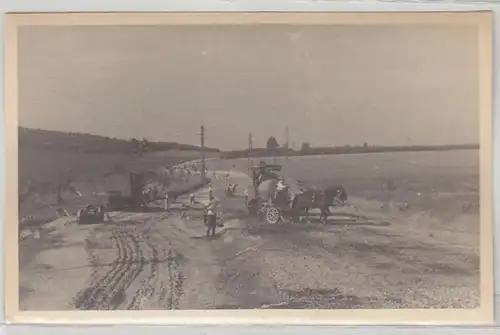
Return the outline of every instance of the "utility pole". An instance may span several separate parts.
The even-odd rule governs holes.
[[[289,128],[287,124],[285,131],[285,148],[286,152],[285,153],[287,161],[288,159],[289,140]]]
[[[248,140],[248,152],[247,156],[248,160],[247,165],[248,163],[248,169],[250,172],[251,167],[250,158],[251,151],[253,148],[252,137],[252,133],[249,133]]]
[[[201,143],[201,174],[202,182],[204,183],[206,179],[206,171],[205,152],[205,129],[203,125],[201,127],[200,137]]]
[[[285,148],[288,148],[289,146],[289,128],[290,127],[286,126],[285,131]]]

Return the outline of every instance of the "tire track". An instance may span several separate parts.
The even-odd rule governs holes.
[[[109,309],[109,303],[106,303],[114,297],[113,292],[119,280],[127,270],[127,265],[130,263],[133,256],[133,252],[127,242],[127,235],[117,228],[112,228],[112,237],[117,241],[117,245],[119,257],[115,262],[115,266],[107,280],[98,280],[96,294],[93,303],[90,308],[94,310],[98,310]]]
[[[180,262],[183,257],[175,251],[169,250],[167,256],[168,285],[168,293],[166,297],[165,307],[168,309],[178,309],[179,307],[180,299],[183,293],[184,276],[181,270],[181,266]]]
[[[176,224],[172,224],[174,235],[169,237],[158,231],[155,232],[160,236],[162,240],[168,243],[160,249],[164,257],[162,260],[166,266],[166,272],[167,280],[165,281],[159,276],[156,280],[161,280],[158,291],[158,294],[161,308],[172,309],[179,309],[180,301],[181,298],[184,294],[184,287],[185,277],[182,269],[184,265],[184,255],[175,250],[175,248],[172,244],[172,237],[173,237],[185,247],[190,249],[197,250],[188,243],[191,241],[185,241],[185,236],[181,236],[178,234],[183,232]],[[158,251],[155,245],[152,245],[152,248]]]
[[[118,272],[125,262],[128,256],[123,246],[123,242],[117,233],[116,229],[111,229],[111,238],[114,242],[117,253],[117,259],[113,263],[112,267],[108,271],[97,283],[90,287],[86,288],[78,293],[73,300],[73,303],[76,309],[83,310],[87,310],[94,309],[100,299],[100,295],[104,293],[103,290],[112,284],[117,272]]]
[[[184,284],[185,278],[182,271],[184,256],[173,248],[170,238],[159,232],[158,233],[168,244],[167,248],[161,248],[165,256],[166,270],[167,280],[161,282],[159,290],[159,298],[161,302],[161,307],[168,309],[178,309],[180,304],[180,300],[184,293]],[[181,230],[175,225],[171,225],[178,234]],[[185,241],[184,240],[186,248],[190,245]],[[177,238],[181,237],[175,234]]]
[[[74,304],[77,309],[90,310],[110,310],[115,309],[124,301],[126,290],[142,271],[145,262],[143,253],[139,245],[139,240],[135,229],[132,230],[130,236],[126,230],[125,232],[123,227],[114,227],[111,231],[113,240],[115,241],[115,245],[118,252],[118,257],[113,263],[112,268],[94,285],[80,292],[74,299]]]
[[[141,282],[136,292],[133,297],[131,302],[127,305],[126,310],[140,310],[145,299],[150,299],[154,295],[155,289],[155,285],[158,279],[159,275],[159,266],[158,251],[154,244],[149,241],[149,238],[140,233],[142,240],[143,244],[149,249],[150,259],[146,262],[149,264],[149,268],[148,272],[146,276]]]
[[[153,270],[157,272],[153,282],[153,291],[151,294],[152,297],[155,293],[158,297],[155,301],[156,302],[155,307],[162,308],[162,301],[164,301],[167,293],[164,286],[162,281],[163,269],[163,265],[166,261],[167,257],[167,251],[162,247],[157,247],[151,240],[151,236],[147,236],[146,239],[149,244],[153,246],[155,253],[154,257],[156,257],[157,261]],[[158,234],[163,240],[165,237],[159,233]]]
[[[107,272],[99,276],[96,248],[99,246],[95,243],[86,243],[86,249],[94,269],[91,285],[78,293],[73,300],[73,306],[80,310],[113,310],[117,309],[134,310],[142,310],[145,300],[151,300],[153,296],[157,295],[160,308],[175,309],[179,308],[181,298],[184,293],[183,255],[174,250],[170,239],[158,232],[162,240],[167,241],[168,244],[156,243],[152,240],[146,227],[139,228],[128,225],[120,225],[111,228],[111,239],[117,251],[116,259],[112,262]],[[140,276],[144,276],[132,296],[127,299],[126,292],[130,287]],[[154,218],[151,222],[141,222],[146,224],[155,222]]]
[[[128,250],[130,255],[127,259],[124,266],[122,266],[122,270],[115,280],[104,300],[102,305],[99,305],[100,309],[112,310],[116,309],[125,301],[126,295],[126,291],[128,288],[139,275],[142,271],[145,261],[143,253],[139,245],[139,241],[135,229],[132,229],[131,234],[126,233],[122,229],[118,228],[118,230],[125,242],[125,246]],[[133,243],[126,243],[129,241]]]

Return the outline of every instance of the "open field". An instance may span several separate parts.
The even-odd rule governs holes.
[[[283,173],[312,186],[317,186],[341,184],[345,186],[349,194],[360,198],[382,202],[407,203],[415,209],[432,212],[433,215],[446,216],[453,214],[460,215],[470,210],[476,211],[479,204],[479,150],[462,150],[464,151],[432,152],[410,152],[379,154],[368,154],[294,157],[286,158],[268,159],[251,158],[256,166],[260,160],[283,165]],[[222,169],[234,169],[248,173],[248,167],[247,158],[236,160],[222,160],[209,164],[209,168]],[[391,191],[387,186],[388,181],[392,181],[394,187]]]
[[[252,182],[245,174],[246,160],[233,161],[215,160],[208,163],[209,168],[221,174],[230,171],[228,180],[216,179],[213,184],[216,196],[220,198],[223,228],[219,228],[216,239],[206,239],[201,211],[191,210],[184,216],[177,212],[164,216],[159,209],[146,213],[112,212],[112,222],[81,227],[69,221],[58,220],[43,230],[39,239],[28,236],[20,242],[21,271],[20,284],[21,308],[30,310],[79,309],[216,309],[257,308],[475,308],[479,302],[479,217],[477,208],[478,198],[478,154],[473,151],[454,152],[295,158],[284,162],[286,173],[310,183],[333,183],[345,185],[355,208],[338,208],[326,225],[319,225],[312,217],[309,223],[268,225],[247,216],[240,192]],[[237,197],[225,199],[223,193],[228,183],[239,183]],[[381,184],[384,178],[392,178],[398,187],[389,195]],[[207,189],[197,191],[198,199],[207,198]]]
[[[409,222],[415,222],[416,232],[431,235],[448,235],[448,242],[454,244],[464,243],[469,246],[479,249],[479,150],[464,150],[463,151],[435,152],[413,152],[335,156],[320,156],[277,158],[276,162],[284,166],[283,173],[312,186],[317,186],[341,184],[345,187],[349,195],[363,202],[363,207],[372,211],[402,218],[406,227]],[[234,169],[247,173],[248,163],[246,159],[222,160],[208,164],[211,169]],[[389,179],[395,186],[389,191],[387,185]],[[275,162],[271,157],[263,160],[269,163]],[[252,160],[256,165],[262,159],[256,158]]]

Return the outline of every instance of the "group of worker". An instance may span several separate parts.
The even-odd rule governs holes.
[[[210,183],[208,190],[208,200],[203,202],[204,218],[204,222],[207,228],[206,235],[209,236],[215,236],[216,229],[217,225],[217,215],[220,204],[219,200],[214,196],[213,186]],[[169,197],[168,193],[165,196],[164,205],[165,203],[165,212],[169,213],[170,209],[169,207],[170,205]],[[249,190],[247,187],[244,191],[245,207],[248,203],[249,199]],[[194,194],[190,194],[189,199],[189,204],[193,205],[197,202]]]

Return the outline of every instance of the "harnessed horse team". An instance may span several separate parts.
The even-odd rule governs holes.
[[[335,186],[331,186],[321,189],[312,188],[306,189],[301,188],[300,192],[292,192],[289,185],[286,184],[283,178],[278,175],[276,171],[282,168],[276,165],[266,165],[261,163],[261,165],[253,168],[253,179],[257,197],[249,201],[249,211],[254,214],[258,214],[259,208],[262,204],[262,200],[267,200],[267,204],[263,206],[279,208],[281,213],[290,217],[294,221],[299,221],[300,216],[304,216],[308,215],[311,209],[318,209],[320,212],[320,219],[325,224],[327,219],[331,214],[330,207],[343,206],[347,200],[347,193],[344,187],[340,185]],[[263,199],[258,193],[259,186],[266,180],[277,180],[275,192],[267,199]]]

